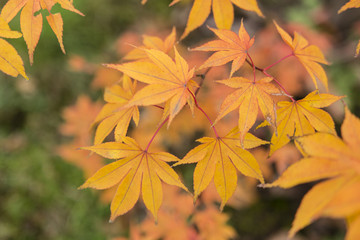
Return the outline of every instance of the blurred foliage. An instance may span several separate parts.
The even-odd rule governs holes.
[[[55,150],[58,145],[68,139],[58,134],[58,127],[62,122],[61,113],[64,107],[75,103],[77,96],[85,94],[95,99],[102,99],[102,92],[89,86],[93,78],[93,73],[75,72],[70,69],[68,62],[70,57],[76,55],[84,57],[88,62],[98,65],[102,63],[119,61],[115,50],[115,41],[126,30],[134,28],[140,32],[150,26],[161,23],[170,26],[173,21],[178,27],[184,26],[184,15],[188,9],[183,3],[169,9],[167,0],[151,0],[143,7],[138,0],[106,0],[98,1],[76,0],[74,6],[84,13],[85,18],[67,11],[62,11],[64,22],[64,44],[68,55],[63,55],[56,39],[49,26],[45,24],[34,57],[34,64],[30,67],[25,44],[23,39],[9,39],[23,58],[30,82],[20,78],[16,79],[0,74],[0,239],[18,240],[27,239],[106,239],[128,231],[121,229],[109,229],[107,222],[110,215],[108,206],[103,205],[96,194],[88,190],[79,192],[76,188],[84,181],[83,172],[56,156]],[[342,3],[322,0],[312,1],[258,0],[268,18],[281,18],[285,22],[297,21],[303,23],[321,33],[332,35],[333,50],[328,53],[328,58],[333,64],[326,69],[332,84],[330,92],[340,95],[348,95],[345,100],[356,115],[360,116],[360,84],[359,59],[353,59],[354,43],[360,34],[355,20],[359,20],[360,16],[352,11],[338,16],[334,14]],[[271,199],[267,199],[261,194],[260,199],[244,209],[236,210],[228,207],[224,211],[230,214],[230,224],[236,229],[241,239],[263,239],[275,231],[286,231],[302,196],[304,190],[294,193],[276,195]],[[325,229],[323,240],[335,240],[343,238],[342,224],[337,222],[333,226],[335,230]],[[263,21],[238,11],[236,16],[245,17],[256,30],[266,25]],[[183,171],[186,184],[191,186],[192,167],[188,167]],[[314,15],[323,16],[318,12],[320,5],[327,9],[330,14],[322,19],[314,19]],[[19,28],[19,15],[9,24],[14,31]],[[201,39],[201,29],[189,37],[191,41]],[[349,37],[345,37],[349,31],[356,32]],[[6,1],[1,1],[1,8]],[[311,186],[304,186],[307,190]],[[352,19],[350,24],[347,18]]]

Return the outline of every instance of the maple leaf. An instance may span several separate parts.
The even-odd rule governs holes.
[[[345,118],[341,129],[343,140],[338,137],[328,133],[318,133],[296,138],[295,140],[303,151],[309,156],[292,165],[274,183],[265,185],[268,187],[279,186],[285,188],[289,188],[296,185],[322,179],[328,179],[315,185],[304,197],[297,211],[289,236],[292,237],[296,232],[305,227],[321,216],[339,218],[351,218],[349,225],[348,233],[345,239],[350,240],[355,240],[359,238],[359,221],[360,202],[359,204],[360,192],[360,119],[356,118],[346,107]]]
[[[2,9],[1,15],[8,23],[16,16],[18,12],[22,9],[20,19],[21,30],[28,49],[30,61],[31,65],[33,62],[33,57],[34,51],[39,40],[42,29],[42,25],[43,21],[42,14],[38,12],[42,9],[46,10],[49,14],[46,18],[51,28],[55,34],[57,38],[60,45],[62,51],[65,52],[62,39],[63,31],[63,21],[60,13],[51,14],[52,7],[57,3],[64,9],[71,11],[83,16],[81,12],[77,10],[69,0],[9,0]]]
[[[139,119],[139,111],[137,106],[133,106],[127,107],[126,106],[134,95],[136,86],[136,82],[132,82],[128,76],[124,75],[122,79],[122,86],[118,85],[114,85],[110,87],[105,90],[104,99],[107,102],[102,109],[95,119],[94,124],[100,123],[96,129],[94,143],[96,145],[102,142],[111,132],[115,127],[115,140],[120,142],[122,138],[125,137],[130,123],[131,117],[137,126]]]
[[[67,107],[63,110],[62,116],[65,121],[65,123],[60,126],[60,131],[62,135],[68,136],[72,136],[79,140],[82,145],[90,144],[89,140],[93,137],[89,129],[92,123],[100,111],[101,107],[101,104],[97,102],[95,103],[91,101],[89,97],[85,95],[80,95],[76,102],[73,106]]]
[[[232,64],[230,76],[242,66],[246,59],[249,48],[254,44],[254,38],[250,38],[249,34],[247,33],[242,20],[241,25],[237,34],[229,30],[223,29],[216,30],[218,29],[209,28],[221,39],[208,42],[192,50],[199,51],[217,51],[213,55],[204,62],[199,68],[200,69],[207,68],[205,67],[220,66],[225,64],[228,62],[233,61]]]
[[[238,128],[234,128],[229,134],[224,137],[212,138],[208,137],[204,137],[197,140],[201,144],[188,152],[182,160],[174,165],[174,166],[182,164],[197,163],[194,173],[194,201],[209,184],[213,178],[217,190],[222,200],[220,208],[222,209],[228,200],[233,194],[237,185],[237,176],[236,169],[246,176],[255,178],[262,182],[264,181],[261,171],[257,162],[253,155],[240,147],[239,134]],[[244,144],[244,148],[253,148],[267,143],[267,142],[257,138],[249,133],[245,137]]]
[[[174,46],[176,39],[176,31],[175,27],[173,27],[172,32],[163,40],[160,38],[155,36],[143,35],[143,46],[134,49],[124,56],[123,59],[127,60],[131,60],[148,59],[147,54],[143,51],[144,47],[146,49],[154,49],[162,51],[165,53],[169,53],[170,51]]]
[[[294,39],[292,39],[290,35],[285,31],[274,21],[274,23],[281,37],[287,45],[291,47],[293,54],[299,61],[304,67],[309,74],[317,90],[318,88],[317,79],[322,83],[328,91],[328,80],[325,71],[319,63],[326,64],[330,64],[326,60],[322,52],[317,46],[313,45],[309,45],[308,41],[305,38],[295,31],[294,34]]]
[[[210,14],[212,8],[213,13],[216,25],[220,29],[230,29],[233,23],[234,13],[233,4],[237,6],[242,9],[255,12],[260,16],[263,17],[262,13],[257,4],[256,0],[194,0],[194,3],[191,9],[185,30],[181,38],[182,39],[186,37],[189,33],[199,27],[203,24]]]
[[[141,105],[144,106],[160,104],[169,100],[169,125],[175,116],[182,108],[188,102],[192,109],[194,104],[192,100],[194,94],[193,92],[194,88],[198,87],[197,83],[191,79],[194,74],[194,69],[189,70],[189,67],[186,61],[181,57],[175,47],[175,62],[166,54],[161,51],[153,49],[144,49],[149,59],[153,62],[145,61],[139,61],[120,64],[107,64],[106,66],[116,69],[139,81],[149,84],[137,92],[129,102],[127,106]]]
[[[319,109],[330,105],[343,97],[336,96],[329,94],[320,94],[315,90],[307,95],[306,97],[300,100],[292,102],[286,101],[282,101],[278,103],[277,118],[277,130],[273,135],[271,139],[270,152],[270,156],[275,151],[288,143],[291,137],[298,136],[302,136],[314,133],[316,130],[320,132],[327,132],[336,135],[334,123],[330,115],[323,110]]]
[[[164,200],[162,205],[159,211],[159,220],[156,224],[151,217],[147,215],[146,219],[139,224],[139,228],[144,239],[151,239],[174,240],[195,239],[191,236],[197,235],[196,231],[192,225],[188,220],[194,211],[194,205],[192,201],[192,197],[188,194],[184,193],[181,189],[170,185],[163,185],[164,195]],[[130,235],[130,239],[134,239],[134,236]]]
[[[338,14],[339,14],[346,10],[350,8],[360,8],[360,0],[351,0],[348,2],[339,9]],[[360,50],[360,39],[357,45],[356,50],[355,57],[359,56]]]
[[[21,58],[18,54],[15,48],[5,40],[1,38],[19,38],[23,35],[16,31],[12,31],[9,26],[7,22],[0,15],[0,70],[5,73],[16,78],[20,73],[24,78],[29,79],[26,75],[23,62]]]
[[[351,0],[344,5],[338,10],[338,14],[350,8],[360,8],[360,0]]]
[[[218,116],[215,123],[225,116],[227,114],[237,108],[239,108],[239,117],[238,124],[240,132],[240,141],[242,142],[245,135],[255,122],[258,114],[258,110],[259,106],[264,117],[275,126],[275,104],[271,96],[273,94],[281,94],[281,90],[277,86],[270,83],[273,78],[265,78],[255,81],[250,80],[242,77],[235,77],[225,80],[220,80],[219,82],[233,88],[237,88],[239,89],[227,96],[223,102]]]
[[[117,216],[122,215],[129,211],[135,204],[138,200],[141,188],[142,198],[147,208],[153,215],[156,221],[159,208],[161,206],[163,193],[162,190],[161,180],[168,184],[177,186],[187,191],[187,189],[181,182],[179,177],[176,173],[166,162],[180,161],[174,155],[164,152],[151,153],[147,149],[143,150],[134,139],[128,137],[124,137],[122,142],[109,142],[89,147],[81,148],[86,150],[90,150],[106,158],[118,160],[105,166],[100,169],[81,186],[80,189],[86,188],[105,189],[109,188],[119,183],[117,191],[111,203],[111,214],[110,221],[113,221]]]

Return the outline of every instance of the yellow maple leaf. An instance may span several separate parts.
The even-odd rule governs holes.
[[[216,138],[204,137],[196,140],[202,144],[189,151],[182,160],[174,165],[174,166],[182,164],[197,163],[194,173],[194,201],[209,184],[213,178],[217,190],[222,200],[220,208],[222,209],[228,200],[233,194],[237,185],[237,174],[236,169],[246,176],[252,177],[258,179],[262,184],[264,181],[263,176],[256,160],[252,154],[246,150],[240,147],[239,134],[238,128],[234,128],[226,137]],[[267,143],[267,142],[257,138],[249,133],[245,137],[244,144],[244,148],[253,148]]]
[[[275,125],[275,104],[271,96],[273,94],[281,94],[281,90],[275,85],[271,83],[272,78],[265,78],[255,81],[240,77],[235,77],[225,80],[217,81],[219,82],[233,88],[238,88],[236,91],[227,96],[223,102],[218,116],[215,123],[225,116],[227,114],[237,108],[239,108],[239,117],[238,124],[240,132],[240,141],[243,140],[245,135],[253,125],[255,123],[258,113],[258,109],[259,107],[265,119],[269,122]]]
[[[154,49],[162,51],[165,53],[169,53],[171,49],[173,49],[176,39],[176,31],[175,27],[173,27],[172,32],[163,40],[160,38],[155,36],[143,35],[143,45],[138,48],[136,48],[131,51],[122,58],[125,60],[131,60],[148,59],[147,54],[141,49]]]
[[[351,0],[344,5],[338,10],[338,14],[350,8],[360,8],[360,0]]]
[[[242,21],[237,35],[233,32],[229,30],[223,29],[225,30],[209,28],[221,39],[208,42],[192,50],[199,51],[217,51],[213,55],[204,62],[199,68],[200,69],[207,68],[205,67],[220,66],[225,64],[228,62],[233,61],[232,64],[230,76],[242,66],[246,59],[249,48],[253,45],[255,39],[250,37],[245,28]]]
[[[302,136],[314,133],[316,130],[320,132],[327,132],[332,134],[336,134],[334,122],[329,114],[323,110],[319,109],[330,105],[343,97],[336,96],[329,94],[321,94],[316,91],[313,91],[304,98],[300,100],[291,102],[287,101],[278,102],[277,119],[277,130],[273,135],[271,139],[270,152],[270,156],[275,151],[290,142],[290,138],[296,136]]]
[[[24,78],[29,79],[26,75],[23,62],[21,58],[18,54],[15,48],[5,40],[1,38],[19,38],[23,35],[16,31],[12,31],[9,26],[7,22],[0,16],[0,70],[5,73],[16,78],[20,73]]]
[[[42,9],[46,10],[49,14],[46,18],[51,28],[55,34],[62,50],[65,54],[62,38],[63,30],[63,21],[60,13],[51,13],[52,8],[57,2],[64,9],[71,11],[83,16],[81,12],[77,10],[69,0],[9,0],[2,9],[1,15],[8,23],[16,16],[18,12],[22,9],[20,16],[20,21],[21,29],[23,36],[28,48],[30,61],[31,65],[33,62],[33,56],[34,52],[39,40],[42,29],[42,23],[43,21],[42,14],[38,12]]]
[[[96,145],[101,143],[111,132],[115,127],[115,140],[120,142],[122,138],[125,137],[131,120],[132,118],[137,126],[139,119],[139,111],[137,106],[124,107],[129,103],[134,94],[136,86],[136,82],[132,82],[128,76],[124,75],[122,81],[122,86],[116,84],[110,87],[105,90],[104,99],[107,103],[102,109],[95,119],[94,124],[99,124],[96,130],[95,135],[94,144]]]
[[[242,9],[255,12],[260,16],[263,17],[262,13],[257,4],[256,0],[194,0],[194,3],[191,9],[185,30],[181,38],[182,39],[186,37],[189,33],[202,25],[209,16],[212,9],[216,24],[219,29],[230,29],[233,23],[234,13],[233,4],[237,6]]]
[[[291,47],[293,54],[299,61],[304,67],[309,74],[317,90],[318,88],[317,79],[322,83],[328,91],[328,80],[325,71],[319,63],[325,64],[329,64],[321,51],[317,46],[313,45],[309,45],[308,41],[302,36],[298,33],[294,31],[294,39],[292,39],[290,35],[285,31],[274,21],[274,23],[281,37],[287,45]]]
[[[194,74],[194,69],[189,70],[189,67],[186,61],[181,57],[175,47],[175,62],[168,55],[161,51],[153,49],[144,49],[149,59],[153,62],[145,61],[138,61],[121,64],[108,64],[107,66],[118,70],[137,80],[148,84],[134,95],[127,105],[128,106],[140,105],[145,106],[160,104],[169,100],[169,125],[172,120],[180,111],[187,102],[193,109],[193,92],[197,85],[195,81],[191,80]]]
[[[90,150],[106,158],[118,160],[105,166],[100,169],[81,186],[78,188],[82,189],[84,188],[107,189],[119,183],[117,190],[111,204],[111,214],[110,221],[114,221],[117,216],[122,215],[129,211],[134,206],[138,199],[141,191],[143,200],[147,208],[153,215],[156,221],[159,208],[161,205],[163,196],[161,180],[162,182],[180,187],[187,191],[187,189],[182,183],[178,175],[166,162],[180,161],[176,156],[166,152],[158,152],[152,153],[147,149],[143,150],[134,139],[128,137],[124,137],[122,142],[109,142],[89,147],[81,148],[86,150]]]
[[[346,112],[345,119],[341,128],[343,140],[329,133],[317,133],[310,135],[296,138],[295,140],[303,151],[309,156],[292,165],[274,183],[265,185],[269,187],[278,186],[285,188],[312,181],[330,178],[315,185],[304,197],[298,209],[291,229],[288,236],[292,237],[298,231],[320,217],[349,218],[349,229],[345,240],[355,240],[359,238],[359,218],[360,204],[359,200],[360,196],[360,127],[360,119],[351,114],[346,107]]]

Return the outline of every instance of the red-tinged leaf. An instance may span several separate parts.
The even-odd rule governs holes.
[[[148,149],[144,150],[140,147],[134,139],[125,136],[123,143],[117,142],[109,142],[94,146],[82,149],[90,150],[105,157],[118,160],[102,168],[85,182],[80,188],[90,187],[100,189],[104,189],[119,183],[118,189],[111,203],[111,216],[110,221],[113,221],[116,217],[129,211],[135,204],[139,197],[141,187],[143,201],[145,205],[157,220],[157,213],[162,202],[162,187],[160,179],[169,184],[178,186],[188,191],[186,187],[181,182],[179,177],[171,167],[163,161],[170,161],[177,160],[177,158],[167,153],[151,153]]]
[[[250,37],[247,33],[242,21],[241,24],[238,35],[230,30],[220,29],[219,30],[210,28],[221,40],[217,40],[211,41],[192,50],[199,51],[217,51],[210,58],[205,61],[205,63],[200,66],[200,70],[207,67],[224,65],[228,62],[233,61],[230,76],[242,66],[247,56],[247,52],[254,42],[254,38],[250,39]]]
[[[219,82],[231,87],[237,88],[239,89],[227,96],[221,106],[220,112],[215,122],[216,123],[227,114],[237,108],[239,108],[239,120],[238,124],[240,135],[239,137],[241,142],[243,142],[245,135],[253,125],[256,120],[259,106],[265,119],[273,125],[275,125],[275,117],[274,102],[271,96],[273,94],[279,94],[282,92],[270,82],[273,79],[269,78],[265,78],[255,81],[240,77],[235,77],[230,79],[219,81]]]
[[[350,0],[338,10],[338,14],[339,14],[344,11],[350,8],[360,8],[360,0]]]
[[[294,55],[300,62],[304,67],[306,69],[315,85],[316,89],[318,89],[317,79],[323,84],[326,89],[328,89],[328,82],[326,74],[322,67],[319,63],[324,64],[329,64],[324,57],[321,51],[318,47],[314,45],[310,45],[306,39],[296,32],[294,34],[294,39],[292,39],[290,35],[285,31],[274,21],[274,23],[280,35],[287,45],[291,47]]]

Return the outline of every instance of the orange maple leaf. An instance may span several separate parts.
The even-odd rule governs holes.
[[[328,80],[325,71],[319,63],[325,64],[329,64],[324,57],[323,53],[321,51],[317,46],[313,45],[309,45],[308,41],[298,33],[294,31],[294,39],[292,39],[290,35],[285,31],[274,21],[274,23],[281,37],[287,45],[291,47],[293,54],[305,68],[309,74],[317,90],[318,88],[317,79],[322,83],[328,91]]]
[[[239,134],[238,128],[234,128],[226,137],[216,138],[204,137],[196,140],[202,144],[189,151],[182,160],[174,165],[174,166],[182,164],[197,163],[194,173],[194,201],[209,184],[213,178],[217,190],[222,200],[220,208],[222,209],[228,200],[233,194],[237,185],[237,174],[236,169],[246,176],[255,178],[264,183],[264,180],[261,171],[257,162],[253,155],[240,147]],[[257,138],[249,133],[245,137],[244,144],[244,148],[253,148],[267,143],[267,142]]]
[[[193,220],[199,230],[200,234],[200,239],[215,240],[224,240],[233,239],[236,235],[235,229],[228,225],[227,224],[228,219],[229,221],[229,217],[227,214],[219,212],[218,210],[213,207],[207,207],[205,210],[199,211],[195,214]]]
[[[168,184],[180,187],[187,191],[187,189],[181,182],[179,177],[176,173],[166,162],[180,161],[173,155],[166,152],[160,152],[152,153],[147,149],[143,150],[134,139],[128,137],[124,137],[122,142],[109,142],[89,147],[85,147],[81,149],[90,150],[106,158],[119,160],[109,164],[100,169],[81,186],[80,189],[86,188],[105,189],[109,188],[119,183],[117,191],[111,203],[111,214],[110,221],[113,221],[117,216],[122,215],[129,211],[134,206],[138,199],[140,194],[140,189],[142,189],[142,198],[147,208],[153,215],[156,221],[159,208],[161,206],[163,194],[162,189],[161,180]]]
[[[220,66],[225,64],[228,62],[233,61],[232,64],[230,76],[242,66],[246,59],[249,48],[254,44],[254,38],[250,38],[249,34],[247,33],[242,20],[239,30],[238,35],[230,30],[225,30],[209,28],[221,39],[208,42],[192,50],[199,51],[217,51],[213,55],[204,62],[199,68],[200,69],[207,68],[205,67]]]
[[[131,120],[132,118],[137,126],[139,119],[139,111],[137,106],[133,106],[127,107],[126,106],[134,95],[136,86],[136,81],[132,82],[128,76],[124,75],[122,79],[122,86],[116,84],[110,87],[105,90],[104,99],[107,103],[104,106],[101,111],[95,119],[94,124],[100,123],[96,129],[94,143],[96,145],[104,141],[104,140],[111,132],[115,127],[115,140],[120,142],[122,138],[125,137]]]
[[[288,143],[293,136],[303,136],[309,134],[315,133],[315,129],[320,132],[327,132],[332,134],[336,134],[335,130],[335,126],[331,116],[323,110],[319,109],[330,105],[343,97],[336,96],[329,94],[320,94],[315,90],[307,95],[306,97],[300,100],[292,102],[286,101],[282,101],[278,103],[277,118],[277,130],[273,135],[271,139],[270,152],[270,156],[275,151]]]
[[[220,111],[215,123],[225,116],[227,114],[237,108],[239,108],[239,117],[238,124],[240,132],[240,141],[242,142],[245,135],[253,125],[255,123],[258,113],[259,106],[263,115],[267,121],[275,125],[275,104],[271,96],[273,94],[281,94],[281,90],[275,85],[271,83],[272,78],[265,78],[255,81],[240,77],[235,77],[225,80],[217,81],[233,88],[237,88],[239,89],[227,96],[221,106]]]
[[[55,34],[57,38],[60,45],[62,51],[65,52],[62,39],[63,31],[63,21],[60,13],[51,14],[52,7],[57,3],[64,9],[71,11],[83,16],[81,12],[77,10],[69,0],[9,0],[2,9],[1,15],[8,23],[16,16],[18,12],[22,9],[20,17],[20,21],[21,29],[23,36],[28,48],[30,61],[31,65],[33,62],[33,57],[34,51],[39,40],[42,29],[43,18],[41,13],[37,13],[42,9],[47,10],[48,14],[49,14],[46,18],[51,28]]]
[[[145,61],[139,61],[120,64],[108,64],[107,66],[118,70],[139,81],[149,84],[137,92],[129,102],[127,106],[141,105],[144,106],[160,104],[169,100],[169,125],[172,120],[179,112],[187,102],[193,109],[193,92],[196,87],[198,87],[197,83],[191,79],[194,74],[194,69],[189,70],[187,62],[183,59],[175,48],[175,62],[166,54],[161,51],[153,49],[144,49],[149,59],[153,62]]]
[[[260,16],[263,17],[262,13],[257,4],[256,0],[194,0],[194,3],[191,9],[185,30],[181,38],[182,39],[186,37],[190,32],[199,27],[203,24],[210,14],[212,6],[212,9],[215,20],[216,26],[220,29],[230,29],[233,23],[234,17],[234,13],[233,4],[237,6],[242,9],[255,12]]]
[[[329,133],[317,133],[295,139],[302,151],[306,153],[309,157],[304,158],[291,166],[276,181],[271,184],[267,184],[268,187],[279,186],[285,188],[289,188],[296,185],[322,179],[329,179],[315,185],[304,197],[298,209],[291,229],[288,236],[292,237],[298,231],[320,217],[349,218],[349,228],[345,240],[356,240],[360,238],[359,224],[360,220],[360,201],[359,203],[360,194],[360,119],[351,114],[346,107],[346,112],[345,119],[341,128],[343,140]]]
[[[29,79],[26,75],[23,62],[21,58],[14,47],[2,38],[19,38],[23,35],[16,31],[12,31],[9,26],[7,22],[0,15],[0,70],[5,73],[16,78],[20,73],[24,78]]]

